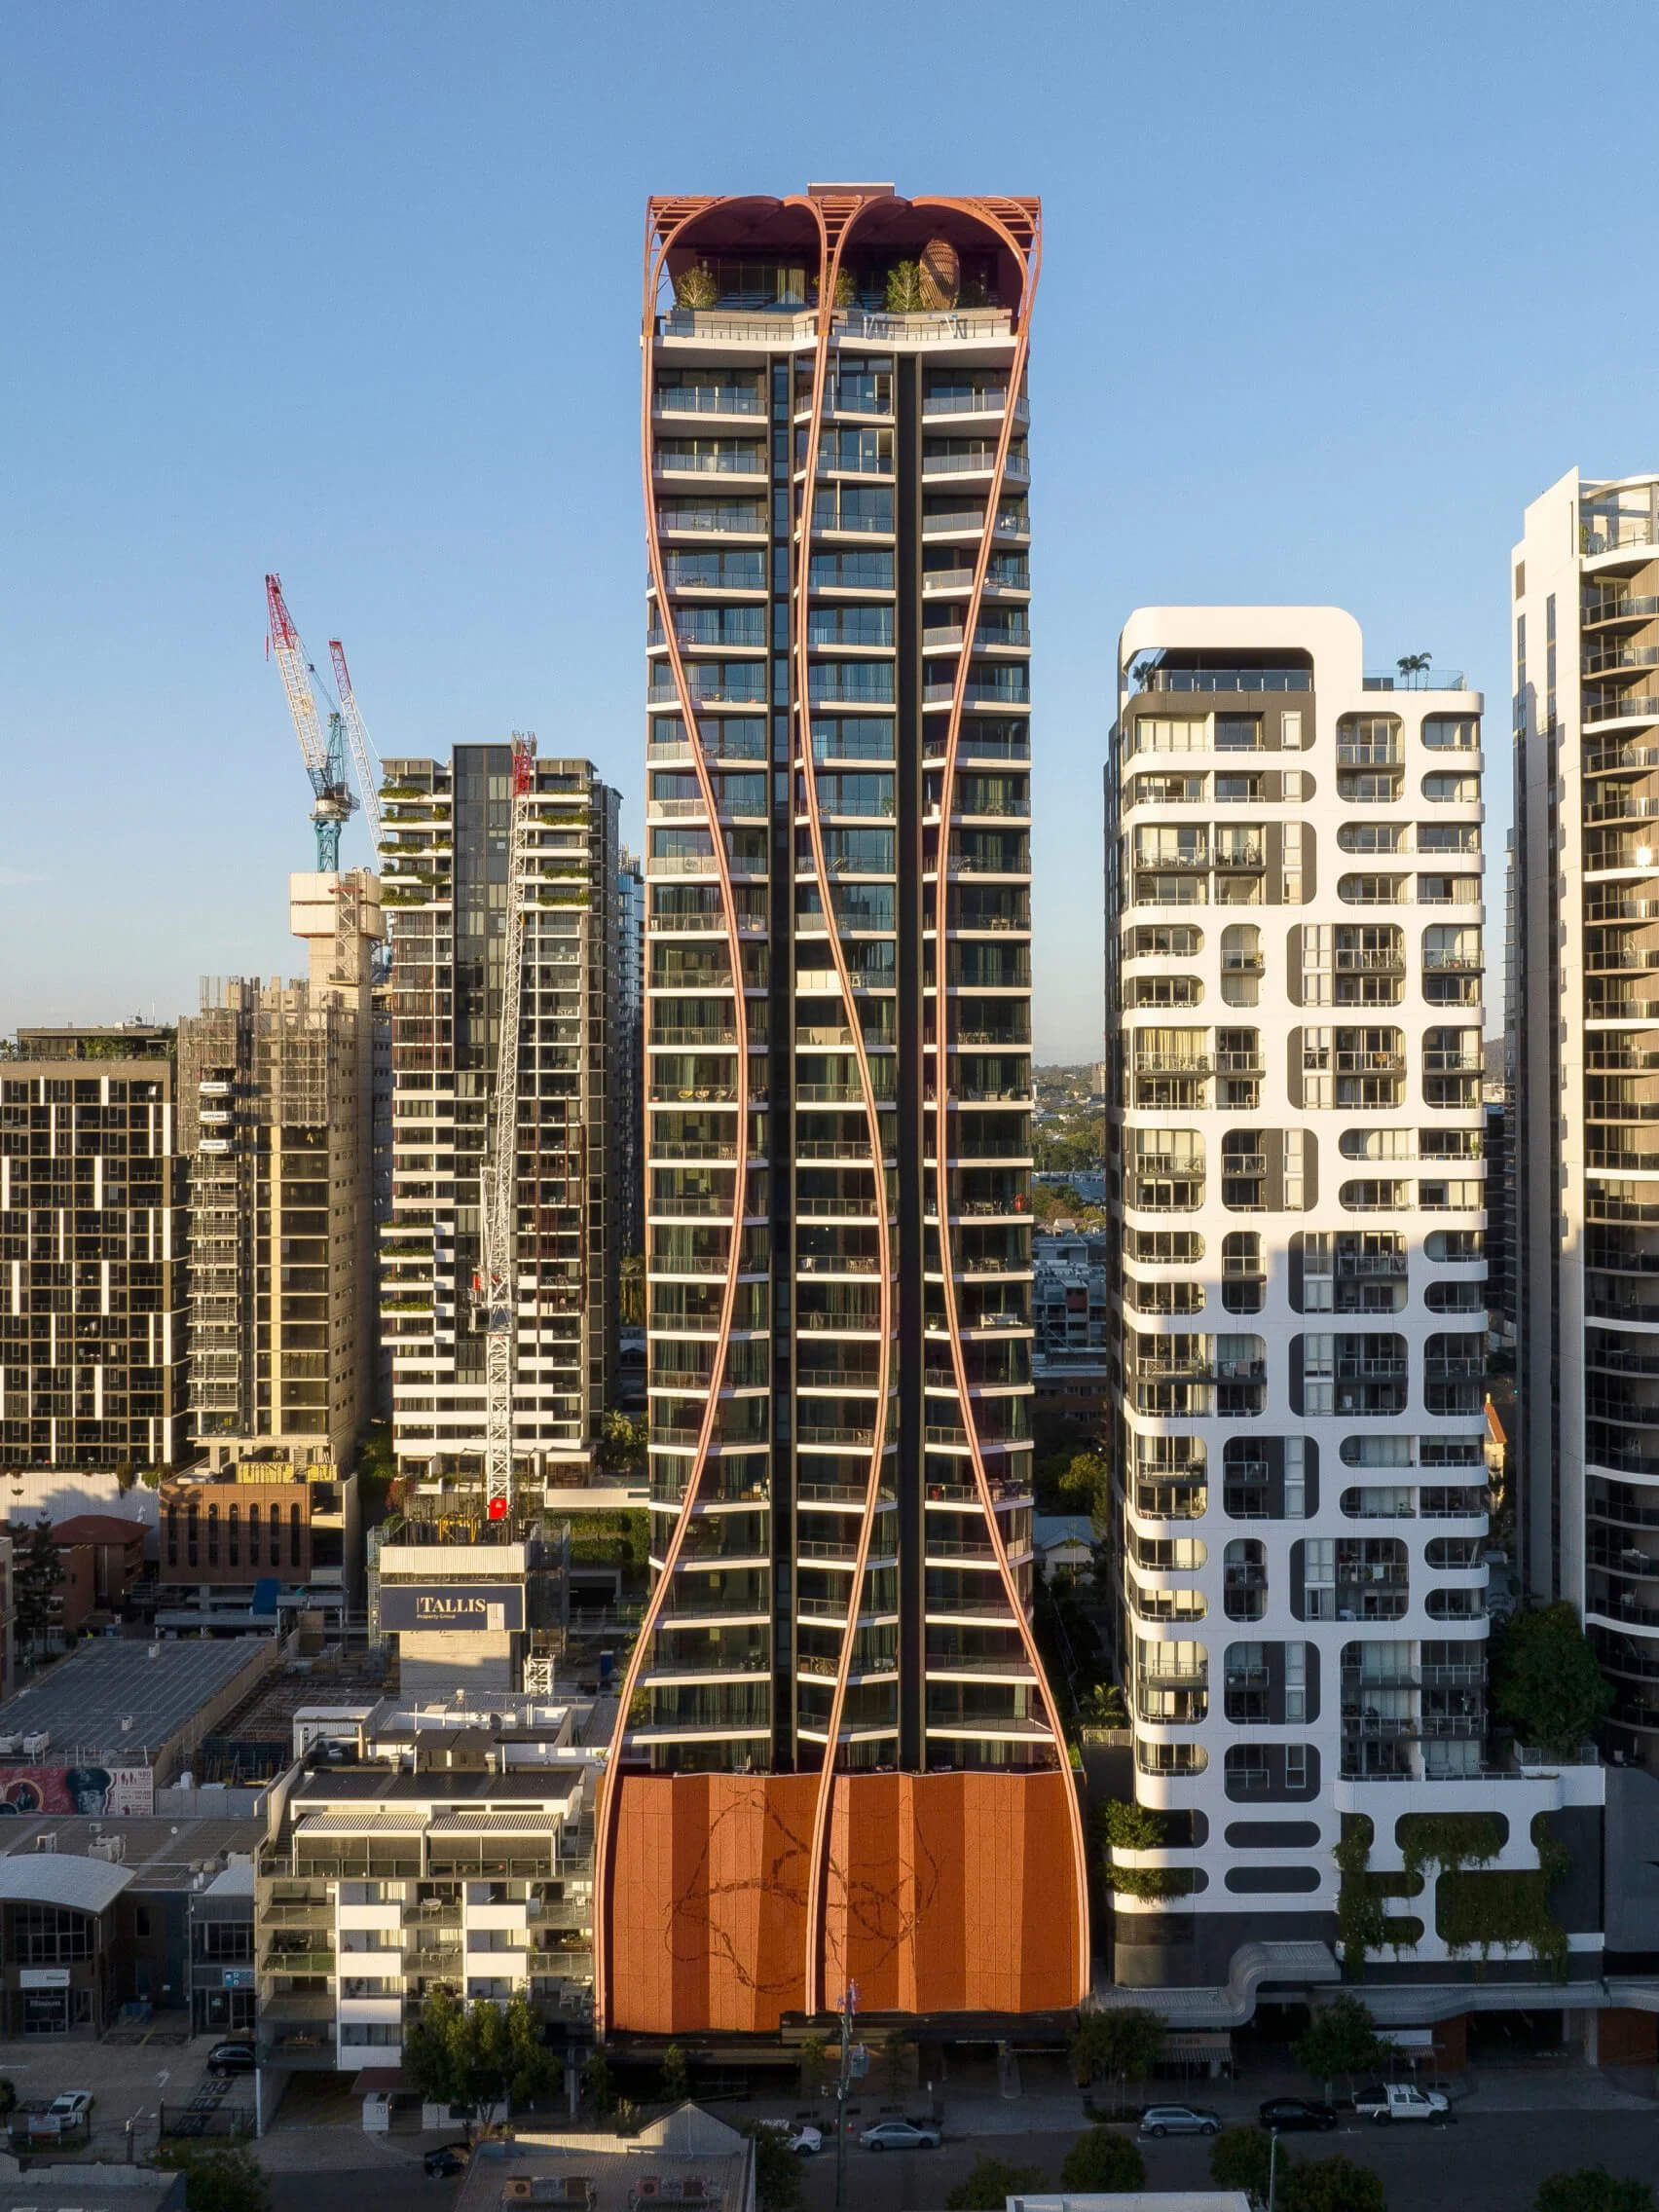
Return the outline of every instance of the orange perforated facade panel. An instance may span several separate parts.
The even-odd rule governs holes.
[[[836,1778],[830,1825],[823,1987],[833,2002],[849,1975],[859,1983],[861,2009],[930,2014],[1060,2010],[1076,2003],[1083,1936],[1075,1904],[1067,1774],[978,1773],[921,1776],[894,1773]],[[610,2026],[632,2033],[767,2032],[806,2002],[807,1871],[816,1777],[622,1776],[608,1909]]]

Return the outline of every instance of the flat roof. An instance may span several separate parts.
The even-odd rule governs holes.
[[[569,1764],[498,1772],[432,1770],[417,1773],[374,1765],[323,1767],[300,1778],[287,1799],[296,1815],[308,1809],[339,1808],[352,1804],[446,1805],[461,1811],[470,1800],[483,1812],[520,1803],[541,1804],[550,1800],[567,1801],[581,1789],[588,1762]]]
[[[52,1760],[61,1760],[78,1751],[137,1764],[153,1759],[206,1703],[245,1674],[268,1662],[275,1639],[253,1638],[231,1641],[166,1641],[148,1646],[134,1639],[99,1638],[85,1641],[0,1707],[0,1734],[50,1734]]]
[[[528,2132],[529,2122],[520,2122],[516,2141],[501,2156],[474,2157],[453,2212],[498,2212],[511,2184],[525,2178],[543,2183],[536,2194],[544,2205],[561,2201],[577,2208],[587,2199],[590,2185],[595,2212],[634,2212],[641,2183],[655,2182],[648,2194],[682,2207],[694,2200],[722,2212],[748,2212],[751,2153],[749,2142],[702,2108],[682,2108],[633,2139],[607,2133]]]
[[[251,1883],[251,1858],[267,1837],[265,1819],[202,1816],[171,1820],[161,1816],[89,1817],[45,1815],[0,1820],[0,1865],[9,1858],[45,1859],[53,1854],[36,1851],[36,1838],[42,1834],[54,1835],[58,1856],[88,1856],[94,1841],[118,1838],[123,1855],[119,1862],[138,1891],[187,1890],[203,1862],[217,1862],[232,1854],[248,1861],[246,1867],[229,1867],[223,1875],[244,1876]]]
[[[60,2212],[60,2207],[71,2206],[82,2212],[183,2212],[185,2174],[96,2162],[47,2164],[38,2158],[30,2160],[31,2170],[18,2174],[17,2158],[0,2153],[0,2190],[9,2212]]]

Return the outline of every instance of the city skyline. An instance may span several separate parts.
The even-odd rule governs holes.
[[[234,2032],[263,2136],[296,2072],[361,2097],[365,2135],[469,2113],[464,2143],[401,2147],[449,2178],[492,2114],[609,2120],[628,2151],[565,2189],[762,2212],[845,2210],[850,2150],[946,2149],[933,2201],[984,2205],[1038,2186],[992,2149],[1095,2120],[1059,2170],[1075,2195],[1146,2090],[1137,2134],[1216,2136],[1209,2169],[1297,2212],[1324,2194],[1279,2132],[1454,2119],[1491,2068],[1549,2054],[1565,2124],[1650,2091],[1659,2046],[1659,479],[1641,384],[1595,360],[1582,301],[1605,288],[1641,358],[1645,235],[1607,136],[1520,135],[1589,44],[1540,0],[1367,18],[1292,0],[1158,14],[843,11],[833,42],[755,0],[574,22],[525,6],[299,9],[268,51],[185,0],[140,50],[125,18],[0,29],[23,79],[15,526],[0,544],[9,843],[0,856],[0,1808],[260,1821],[218,1913],[151,1918],[137,1830],[42,1836],[61,1865],[0,1864],[0,2022],[69,2036],[188,1986],[194,2025]],[[801,2099],[729,2137],[740,2194],[628,2164],[659,2135],[710,2156],[708,2095]],[[125,1714],[92,1681],[105,1637],[136,1648]],[[779,96],[813,67],[839,96]]]
[[[14,119],[26,256],[14,375],[22,422],[0,642],[11,665],[11,848],[0,866],[0,923],[32,942],[0,986],[0,1023],[189,1012],[199,969],[273,975],[286,960],[281,880],[306,858],[305,789],[254,608],[263,570],[281,567],[313,642],[345,635],[369,723],[384,753],[430,756],[534,726],[545,751],[589,756],[624,794],[623,836],[637,844],[644,801],[637,701],[638,532],[630,266],[639,200],[666,172],[701,188],[906,168],[973,184],[942,121],[971,91],[982,41],[928,56],[940,123],[892,86],[820,130],[757,105],[739,156],[719,158],[698,121],[658,99],[647,146],[614,130],[624,83],[667,91],[671,59],[623,50],[608,25],[553,36],[531,13],[503,12],[516,35],[458,57],[441,15],[412,15],[404,34],[300,18],[288,79],[252,74],[224,25],[187,9],[164,36],[14,21],[11,83],[65,88]],[[1608,472],[1641,444],[1637,391],[1606,387],[1567,331],[1515,304],[1613,273],[1641,244],[1636,216],[1598,194],[1593,164],[1505,173],[1504,117],[1526,111],[1567,61],[1570,36],[1543,11],[1467,14],[1436,26],[1434,98],[1400,92],[1420,64],[1411,23],[1361,24],[1288,7],[1222,19],[1196,55],[1171,24],[1079,21],[1077,39],[1026,57],[1028,98],[999,156],[1050,207],[1040,422],[1034,444],[1042,735],[1033,775],[1037,1057],[1095,1057],[1101,967],[1088,918],[1099,849],[1098,776],[1113,691],[1094,663],[1133,604],[1242,602],[1349,606],[1383,658],[1427,647],[1496,696],[1507,647],[1496,595],[1518,504],[1570,465]],[[1088,93],[1178,70],[1187,126],[1179,160],[1131,105],[1102,148]],[[118,801],[78,819],[76,866],[60,857],[61,759]],[[402,150],[488,141],[493,159],[437,188]],[[185,861],[175,900],[148,898],[144,876],[159,843]],[[538,215],[578,190],[587,229],[548,245]],[[733,91],[758,90],[762,42],[729,41]],[[549,342],[571,286],[584,293],[581,345]],[[314,312],[290,317],[287,263],[315,270]],[[539,87],[560,129],[525,130],[525,98]],[[1219,129],[1252,92],[1268,129]],[[1494,791],[1488,857],[1501,856],[1508,794]],[[1305,119],[1342,112],[1341,142]],[[353,825],[346,863],[370,857]]]

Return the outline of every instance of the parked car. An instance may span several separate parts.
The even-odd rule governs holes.
[[[226,2041],[215,2045],[207,2055],[206,2068],[209,2073],[221,2077],[233,2074],[256,2071],[257,2057],[254,2046],[249,2042]]]
[[[424,2173],[430,2178],[451,2178],[465,2171],[470,2160],[471,2152],[465,2143],[449,2143],[436,2147],[425,2154],[424,2160]]]
[[[1268,2100],[1259,2107],[1258,2120],[1262,2127],[1281,2131],[1333,2130],[1338,2126],[1339,2115],[1329,2104],[1291,2097]]]
[[[782,2118],[762,2120],[759,2124],[764,2131],[782,2141],[789,2150],[800,2156],[813,2156],[821,2150],[823,2143],[823,2133],[817,2125],[802,2121],[793,2121]]]
[[[1354,2098],[1356,2116],[1383,2124],[1396,2120],[1421,2120],[1436,2124],[1445,2122],[1451,2116],[1450,2099],[1442,2092],[1422,2089],[1412,2083],[1382,2083],[1366,2086]]]
[[[40,2118],[42,2124],[39,2132],[66,2134],[90,2124],[90,2116],[94,2100],[92,2091],[74,2090],[58,2094]]]
[[[1161,2104],[1145,2107],[1139,2124],[1139,2132],[1154,2137],[1184,2133],[1209,2136],[1217,2133],[1221,2124],[1219,2116],[1212,2110],[1180,2104]]]
[[[861,2147],[877,2152],[893,2149],[931,2149],[940,2147],[941,2129],[930,2122],[915,2122],[903,2120],[891,2120],[879,2122],[862,2132],[859,2139]]]

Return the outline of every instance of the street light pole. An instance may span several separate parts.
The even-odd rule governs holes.
[[[851,2033],[858,1993],[856,1984],[849,1981],[844,1990],[840,2009],[841,2039],[837,2087],[836,2147],[836,2212],[846,2212],[846,2110],[851,2065]]]
[[[1277,2128],[1271,2130],[1270,2170],[1267,2212],[1274,2212],[1274,2204],[1276,2181],[1276,2156],[1279,2137]]]

